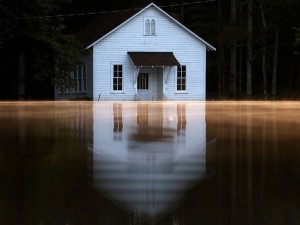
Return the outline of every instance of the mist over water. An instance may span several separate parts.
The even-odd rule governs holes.
[[[300,218],[300,102],[254,102],[248,101],[242,102],[80,102],[61,102],[0,102],[0,224],[134,224],[168,224],[172,225],[193,224],[299,224]]]

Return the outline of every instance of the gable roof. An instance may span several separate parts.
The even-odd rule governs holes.
[[[169,18],[174,22],[180,26],[186,31],[203,43],[205,44],[208,50],[216,51],[216,49],[211,45],[193,32],[186,27],[177,20],[164,11],[153,3],[151,3],[142,9],[138,9],[118,11],[103,14],[98,17],[91,23],[76,34],[76,36],[79,40],[87,49],[91,47],[116,30],[120,27],[134,18],[149,8],[153,7]]]
[[[125,21],[126,21],[138,12],[140,10],[123,10],[125,11],[120,11],[104,13],[99,16],[92,21],[92,22],[75,34],[75,35],[79,41],[84,45],[82,46],[89,48],[105,36],[115,30],[121,24]]]

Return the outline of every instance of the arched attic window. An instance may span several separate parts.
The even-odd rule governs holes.
[[[154,18],[144,18],[144,35],[156,35],[156,19]]]
[[[150,35],[150,21],[148,18],[145,22],[145,35]]]
[[[155,35],[156,31],[156,22],[153,18],[151,21],[151,26],[150,24],[151,30],[151,35]]]

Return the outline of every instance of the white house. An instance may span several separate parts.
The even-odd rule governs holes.
[[[205,100],[206,94],[206,51],[215,50],[215,48],[156,5],[152,3],[142,9],[114,12],[103,14],[76,35],[91,53],[83,59],[83,63],[73,74],[77,83],[77,87],[64,93],[55,92],[55,99],[64,99],[88,97],[94,100]]]

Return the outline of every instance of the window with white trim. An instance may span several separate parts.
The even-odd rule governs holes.
[[[156,35],[156,23],[157,23],[155,18],[144,18],[144,35]]]
[[[113,87],[112,87],[114,92],[122,91],[123,89],[123,65],[113,65]]]
[[[186,74],[186,65],[182,65],[177,67],[177,91],[184,91],[184,93],[187,89]]]

